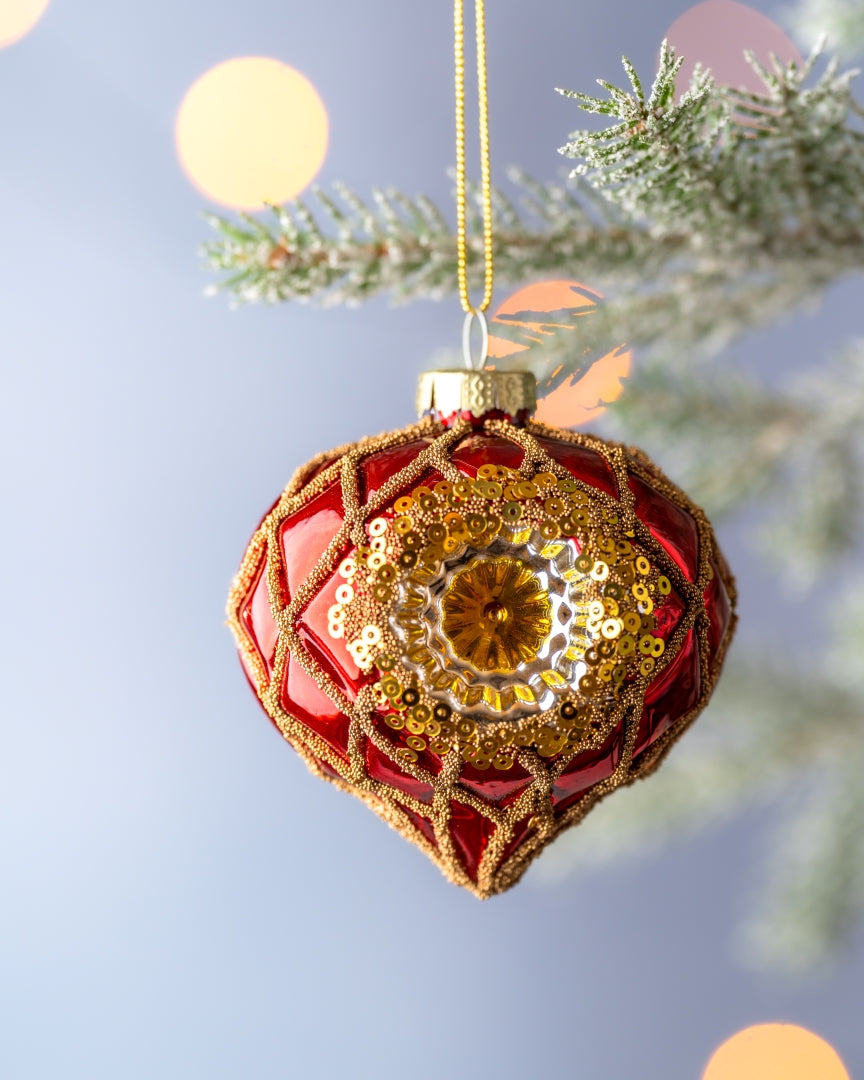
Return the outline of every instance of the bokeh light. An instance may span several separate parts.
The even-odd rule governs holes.
[[[617,399],[623,391],[622,381],[630,372],[632,355],[623,344],[609,350],[591,342],[590,322],[585,321],[603,298],[600,294],[573,280],[554,280],[531,284],[516,291],[498,307],[490,323],[489,357],[492,361],[529,350],[554,334],[566,331],[579,332],[580,340],[573,343],[582,355],[582,372],[558,382],[559,369],[551,371],[547,378],[539,380],[536,419],[557,427],[578,427],[605,412],[605,405]]]
[[[190,87],[177,114],[176,142],[179,158],[190,180],[210,199],[238,209],[259,210],[265,202],[281,203],[298,195],[315,177],[324,161],[328,139],[328,120],[326,110],[314,86],[301,73],[273,58],[245,57],[231,59],[208,70]]]
[[[682,93],[688,87],[696,62],[710,69],[717,83],[757,93],[765,92],[764,84],[745,59],[744,50],[750,50],[761,64],[770,70],[772,52],[781,62],[802,61],[796,46],[779,26],[765,15],[736,0],[706,0],[689,9],[672,24],[665,35],[678,54],[686,57],[677,84]]]
[[[39,20],[48,6],[50,0],[0,0],[0,48],[10,45],[24,37],[35,25]]]
[[[720,1047],[712,1058],[703,1076],[703,1080],[850,1080],[849,1074],[837,1053],[826,1041],[803,1028],[788,1024],[766,1024],[748,1028],[735,1035]]]

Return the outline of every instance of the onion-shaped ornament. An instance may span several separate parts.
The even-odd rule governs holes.
[[[530,374],[456,370],[421,376],[418,424],[322,454],[300,468],[252,538],[229,598],[228,615],[251,686],[270,718],[315,774],[356,795],[429,856],[452,881],[485,898],[512,886],[543,847],[617,788],[650,773],[704,707],[716,681],[734,626],[735,585],[706,516],[640,451],[586,435],[554,429],[530,420],[537,388]]]

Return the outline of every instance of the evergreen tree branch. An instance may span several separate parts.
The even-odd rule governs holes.
[[[855,118],[850,73],[839,74],[833,63],[814,81],[811,62],[768,73],[751,60],[765,82],[764,94],[743,94],[717,85],[698,69],[687,92],[676,100],[676,79],[681,60],[664,43],[658,72],[647,98],[634,67],[626,60],[627,89],[601,82],[606,98],[562,90],[584,110],[608,119],[605,129],[575,131],[562,151],[578,160],[573,187],[535,181],[523,174],[511,173],[521,209],[518,213],[502,191],[495,197],[496,273],[504,285],[553,274],[577,277],[613,295],[595,321],[597,332],[634,345],[715,351],[747,329],[772,321],[818,295],[832,281],[864,267],[864,137]],[[209,217],[220,237],[204,247],[209,267],[229,274],[218,286],[240,302],[298,300],[354,304],[385,293],[397,301],[444,297],[456,288],[456,240],[446,216],[424,196],[412,199],[395,190],[377,191],[370,206],[343,184],[332,193],[313,191],[314,208],[302,201],[272,209],[272,219]],[[558,359],[563,379],[575,370],[579,355],[570,338]],[[472,286],[480,283],[483,255],[475,239],[468,276]]]
[[[346,185],[336,185],[334,193],[340,202],[318,188],[313,188],[317,214],[302,200],[271,209],[271,224],[244,213],[236,220],[213,214],[206,218],[220,235],[203,248],[209,267],[231,274],[214,288],[227,291],[239,302],[270,302],[317,299],[326,305],[355,304],[384,293],[401,302],[421,297],[438,299],[455,291],[457,259],[456,235],[440,210],[426,197],[411,199],[395,189],[375,193],[373,209]],[[656,246],[643,230],[618,225],[609,209],[601,219],[596,206],[587,205],[562,184],[540,184],[515,170],[510,173],[524,209],[520,217],[502,191],[495,191],[494,208],[496,276],[503,283],[523,282],[527,266],[534,273],[560,273],[597,258],[602,249],[605,276],[616,274],[634,282],[642,275],[656,275],[684,242],[673,236]],[[476,235],[470,241],[472,263],[468,272],[472,287],[481,281],[482,249]]]
[[[826,363],[817,371],[792,379],[784,392],[773,391],[727,368],[721,373],[690,368],[659,357],[641,367],[629,379],[625,393],[609,410],[603,428],[611,435],[641,444],[661,463],[666,463],[682,484],[716,518],[758,498],[765,519],[759,538],[775,570],[781,570],[798,589],[808,588],[822,571],[850,554],[858,542],[864,505],[861,475],[864,457],[864,342],[856,342],[832,363]]]
[[[849,756],[814,782],[802,777],[801,789],[813,788],[802,805],[779,822],[764,877],[765,887],[758,911],[739,936],[741,956],[752,966],[767,966],[792,972],[802,972],[824,964],[847,939],[864,904],[864,789],[860,781],[864,758],[859,748],[849,747]]]

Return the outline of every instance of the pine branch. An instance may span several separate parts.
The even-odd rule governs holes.
[[[271,208],[272,224],[249,215],[240,215],[238,221],[213,214],[206,218],[221,236],[203,247],[210,268],[231,273],[214,289],[228,291],[240,302],[271,302],[317,299],[327,305],[356,304],[385,292],[397,301],[442,297],[456,290],[457,237],[440,210],[424,196],[413,199],[394,189],[376,192],[372,208],[347,186],[336,185],[333,197],[314,187],[317,215],[303,201]],[[494,202],[496,276],[502,283],[523,281],[527,266],[535,273],[560,273],[596,258],[602,249],[607,275],[617,271],[626,281],[658,273],[664,262],[673,257],[683,241],[674,237],[657,246],[643,231],[617,224],[609,208],[601,213],[560,184],[541,184],[514,170],[510,175],[524,209],[521,218],[503,192],[496,190]],[[475,238],[471,245],[472,264],[468,273],[472,285],[480,285],[482,270],[481,242]]]
[[[864,791],[860,779],[864,763],[864,754],[850,747],[850,757],[826,773],[797,811],[783,818],[775,832],[773,851],[767,867],[765,890],[758,911],[739,936],[739,951],[749,966],[778,968],[795,973],[824,965],[848,937],[864,904]]]
[[[838,75],[834,62],[812,86],[806,85],[817,54],[802,69],[793,64],[774,73],[764,70],[751,55],[750,62],[765,83],[765,93],[751,94],[716,86],[708,75],[696,71],[688,92],[675,102],[675,79],[679,64],[666,42],[651,97],[645,101],[635,81],[629,91],[612,88],[607,105],[617,123],[602,131],[576,131],[561,152],[581,160],[573,175],[584,176],[632,222],[643,222],[657,240],[684,232],[689,238],[690,272],[728,271],[785,276],[787,259],[794,264],[813,257],[860,268],[860,247],[864,231],[864,138],[852,119],[851,73]],[[563,91],[588,112],[598,112],[596,100]],[[859,248],[850,263],[850,248]]]
[[[629,379],[625,393],[609,410],[603,427],[610,435],[642,444],[662,465],[665,460],[681,483],[715,518],[756,500],[766,519],[759,538],[775,570],[781,570],[798,589],[808,588],[821,572],[849,554],[858,542],[864,506],[862,475],[864,456],[864,341],[850,345],[844,354],[814,373],[794,378],[781,394],[725,368],[721,373],[687,367],[659,357],[639,369]]]
[[[814,298],[831,282],[864,266],[864,137],[856,125],[849,73],[839,75],[834,64],[813,82],[810,64],[761,73],[766,85],[764,94],[745,94],[720,87],[698,69],[688,91],[676,102],[675,82],[680,62],[664,44],[659,70],[647,98],[634,67],[625,59],[628,89],[601,82],[606,98],[565,91],[584,110],[609,118],[605,130],[575,132],[563,152],[581,159],[571,188],[511,173],[522,211],[517,212],[502,191],[495,198],[496,274],[505,286],[552,274],[576,277],[614,295],[594,321],[597,335],[635,345],[715,351],[746,330],[764,324]],[[238,220],[210,217],[221,237],[205,246],[209,267],[229,274],[218,286],[239,301],[317,300],[326,304],[355,303],[385,293],[397,301],[444,297],[456,288],[456,240],[444,214],[425,197],[411,199],[396,190],[376,193],[371,207],[346,186],[337,186],[333,197],[316,189],[314,209],[302,202],[272,209],[271,224],[245,214]],[[557,358],[564,379],[574,372],[579,356],[570,337]],[[475,241],[469,275],[472,285],[479,284],[483,257]]]

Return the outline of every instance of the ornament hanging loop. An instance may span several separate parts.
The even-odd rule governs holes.
[[[483,310],[469,310],[463,323],[462,346],[465,365],[468,370],[482,370],[488,357],[489,343],[489,335],[487,321]],[[480,354],[476,359],[472,353],[471,340],[473,326],[475,318],[479,324],[481,332]]]

